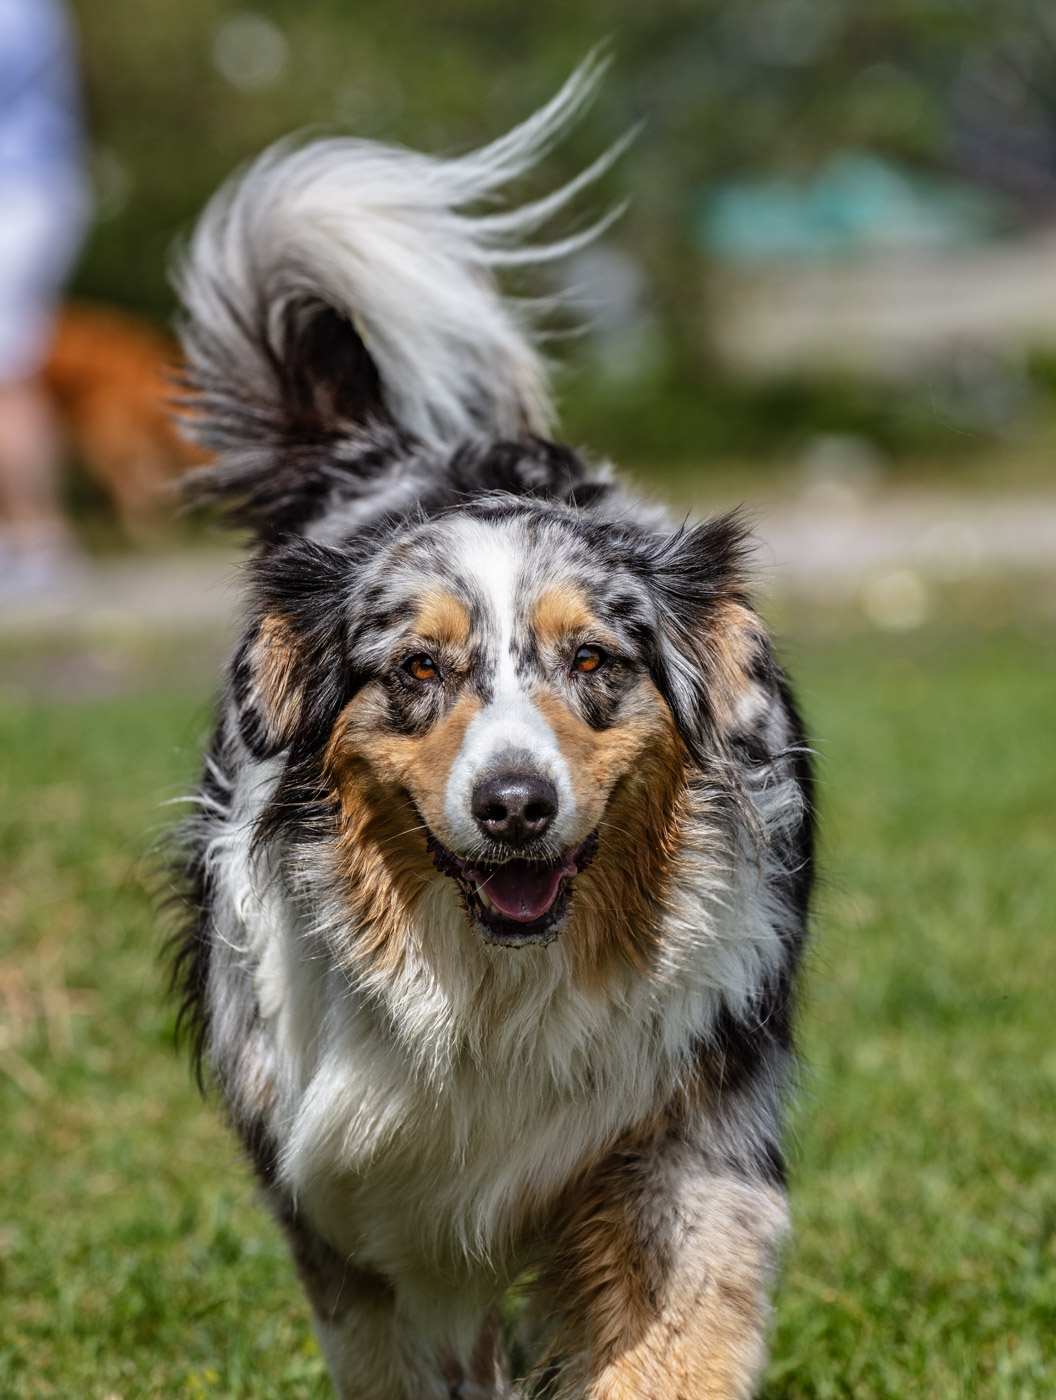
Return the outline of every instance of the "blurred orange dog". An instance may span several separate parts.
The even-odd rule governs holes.
[[[43,372],[44,382],[60,413],[74,456],[107,493],[124,528],[139,535],[156,525],[171,481],[188,467],[204,464],[205,455],[182,440],[172,426],[169,407],[182,357],[174,340],[142,318],[107,307],[86,303],[70,303],[60,313],[55,338]]]

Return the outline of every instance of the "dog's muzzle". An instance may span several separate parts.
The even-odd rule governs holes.
[[[554,941],[569,910],[573,879],[590,864],[598,848],[598,834],[596,830],[576,847],[553,860],[512,859],[494,862],[459,857],[430,835],[427,843],[437,869],[457,882],[468,915],[479,925],[488,941],[512,948]]]

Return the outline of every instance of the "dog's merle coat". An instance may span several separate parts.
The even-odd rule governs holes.
[[[578,187],[518,211],[468,216],[544,150],[591,87],[587,73],[522,128],[482,152],[448,163],[367,143],[335,141],[269,154],[207,210],[182,273],[193,429],[219,456],[200,487],[258,535],[244,632],[231,665],[183,861],[194,922],[177,948],[185,1013],[293,1249],[338,1394],[364,1400],[432,1400],[512,1394],[496,1307],[506,1288],[528,1279],[518,1342],[530,1368],[515,1392],[611,1400],[748,1396],[763,1363],[767,1273],[786,1224],[778,1121],[790,1067],[790,1011],[811,883],[811,778],[801,730],[783,675],[745,591],[743,526],[731,516],[676,530],[567,448],[551,442],[544,372],[513,307],[495,291],[494,268],[549,255],[529,237]]]

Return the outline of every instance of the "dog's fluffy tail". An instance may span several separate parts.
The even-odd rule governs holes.
[[[207,207],[176,277],[187,315],[182,331],[187,363],[189,433],[222,456],[232,481],[283,449],[299,454],[358,434],[371,422],[426,444],[448,444],[483,434],[512,437],[547,431],[552,415],[545,366],[530,336],[531,307],[502,297],[495,276],[503,268],[561,257],[585,243],[610,221],[556,242],[537,241],[540,229],[618,156],[622,142],[558,192],[518,209],[502,209],[497,200],[505,186],[538,162],[592,95],[605,62],[592,55],[545,107],[502,139],[460,158],[440,159],[373,142],[335,137],[300,147],[280,143],[220,190]]]

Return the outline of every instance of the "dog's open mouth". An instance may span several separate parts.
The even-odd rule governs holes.
[[[513,947],[553,941],[568,910],[572,892],[572,881],[592,860],[599,844],[596,829],[578,846],[552,862],[515,859],[496,864],[460,858],[430,835],[427,843],[437,870],[456,880],[468,913],[482,928],[489,941]]]

